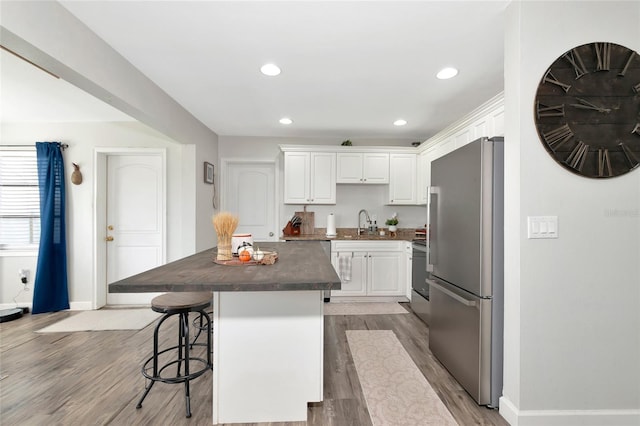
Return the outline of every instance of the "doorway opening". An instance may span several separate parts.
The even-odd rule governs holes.
[[[97,148],[94,152],[95,177],[94,182],[94,286],[93,309],[98,309],[108,304],[127,305],[148,305],[150,301],[158,293],[138,293],[111,295],[116,297],[108,297],[108,283],[142,271],[166,263],[166,149],[138,148]],[[144,206],[135,194],[144,194],[145,204],[153,199],[153,208],[147,210],[148,217],[140,218],[139,207]],[[117,264],[118,259],[133,260],[126,263]],[[114,243],[118,243],[118,250],[114,250]]]

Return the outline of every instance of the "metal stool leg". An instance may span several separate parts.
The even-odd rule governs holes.
[[[158,340],[159,330],[162,323],[172,315],[164,315],[161,319],[156,326],[154,330],[154,339],[153,341],[154,345],[153,352],[153,377],[158,377]],[[155,383],[155,380],[150,380],[149,385],[145,387],[145,391],[143,395],[136,406],[137,409],[140,409],[144,400]],[[143,371],[144,373],[144,365],[142,366]]]
[[[212,322],[210,316],[205,311],[201,311],[201,318],[202,316],[206,317],[207,323],[207,363],[208,365],[212,370]]]
[[[198,339],[205,327],[204,320],[205,316],[207,319],[209,325],[211,321],[209,315],[204,315],[202,314],[207,312],[203,311],[199,311],[199,316],[194,319],[193,324],[194,328],[198,330],[197,331],[193,340],[191,344],[191,350],[195,344],[196,345]],[[196,321],[200,322],[198,323],[200,324],[196,325]],[[211,314],[214,312],[210,312],[207,314]]]
[[[185,393],[186,415],[187,419],[191,417],[190,400],[190,381],[188,377],[190,373],[189,366],[189,356],[190,358],[189,349],[189,328],[188,313],[181,314],[182,323],[181,321],[182,337],[181,346],[184,346],[185,360],[184,359],[185,367],[185,376],[187,377],[185,381]]]
[[[146,387],[145,386],[145,391],[143,395],[136,406],[136,409],[138,409],[142,408],[142,403],[155,383],[155,381],[154,380],[150,380],[150,384]]]

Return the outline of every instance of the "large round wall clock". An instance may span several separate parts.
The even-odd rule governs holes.
[[[640,167],[640,55],[633,50],[617,44],[605,42],[594,42],[573,48],[557,58],[545,72],[539,84],[535,98],[535,122],[541,142],[556,162],[571,172],[590,178],[608,178],[622,175]]]

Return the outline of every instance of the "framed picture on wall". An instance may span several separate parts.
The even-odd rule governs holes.
[[[206,162],[204,162],[204,182],[209,184],[213,184],[214,182],[214,165],[210,163]]]

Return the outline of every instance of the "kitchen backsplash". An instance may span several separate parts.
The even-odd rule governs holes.
[[[304,241],[313,240],[349,240],[353,241],[360,240],[398,240],[411,241],[416,239],[416,228],[398,228],[395,234],[390,233],[386,227],[381,229],[376,233],[363,232],[359,237],[356,228],[337,228],[337,236],[328,238],[326,235],[326,228],[315,228],[313,233],[309,234],[291,235],[282,235],[281,238],[287,240],[293,241],[300,240]],[[384,235],[380,235],[379,231],[384,231]]]
[[[372,220],[376,220],[379,227],[386,227],[385,223],[386,219],[391,218],[393,213],[397,213],[399,222],[397,227],[404,228],[410,228],[423,227],[427,221],[427,206],[401,206],[384,205],[388,192],[388,185],[341,185],[337,185],[337,196],[335,205],[309,205],[306,211],[315,212],[315,227],[320,228],[326,227],[327,216],[331,213],[335,215],[336,228],[353,228],[357,227],[358,212],[363,208],[367,211]],[[302,205],[281,205],[280,216],[280,223],[283,228],[296,211],[302,211]]]

